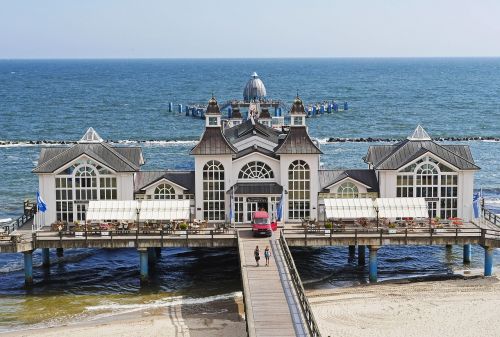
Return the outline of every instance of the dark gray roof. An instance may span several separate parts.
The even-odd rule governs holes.
[[[257,152],[272,158],[277,159],[279,158],[274,152],[263,148],[258,146],[252,146],[254,147],[249,147],[238,152],[233,158],[233,159],[237,159],[245,156],[251,153],[253,153]]]
[[[51,148],[44,148],[41,152],[37,167],[32,171],[35,173],[51,173],[62,167],[82,155],[85,155],[108,167],[117,172],[133,172],[138,171],[143,162],[142,157],[142,149],[138,147],[130,148],[114,147],[104,142],[96,142],[94,143],[78,143],[66,148],[61,147]]]
[[[384,170],[395,170],[414,160],[428,152],[432,153],[446,162],[462,170],[476,170],[480,168],[475,165],[468,145],[441,145],[429,140],[419,141],[405,140],[395,145],[380,145],[370,146],[367,154],[364,158],[365,162],[370,163],[377,169]]]
[[[141,171],[136,173],[134,181],[134,188],[136,192],[142,192],[144,188],[150,185],[163,179],[166,179],[178,185],[187,189],[186,193],[191,194],[195,193],[195,171],[171,171],[167,170],[165,171]]]
[[[244,122],[240,124],[234,126],[223,131],[225,136],[232,145],[253,136],[257,136],[276,144],[278,144],[278,137],[280,132],[257,122],[253,122],[249,119]]]
[[[351,169],[347,170],[320,170],[318,171],[320,183],[320,189],[323,190],[332,185],[336,183],[341,181],[346,178],[350,178],[367,186],[368,186],[368,192],[378,192],[379,190],[378,182],[376,177],[375,170],[367,169]]]
[[[200,141],[191,151],[191,155],[210,155],[233,154],[237,152],[237,151],[228,141],[224,135],[223,135],[220,127],[209,127],[205,129],[205,130]]]
[[[322,154],[321,150],[316,146],[308,135],[307,130],[305,126],[295,126],[291,127],[286,137],[281,145],[279,145],[275,151],[276,154]]]
[[[238,183],[234,185],[234,195],[253,194],[281,194],[283,190],[282,186],[274,182],[258,182],[254,183]],[[231,194],[231,189],[227,191]]]

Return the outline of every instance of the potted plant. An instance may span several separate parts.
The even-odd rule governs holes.
[[[390,223],[387,225],[388,229],[388,234],[396,234],[397,232],[396,227],[396,223]]]
[[[324,224],[325,230],[325,235],[329,235],[333,227],[333,223],[331,222],[327,222]]]
[[[184,222],[182,222],[179,226],[179,230],[178,232],[177,230],[178,234],[182,235],[186,235],[186,232],[188,228],[188,224]]]
[[[75,227],[74,228],[74,232],[75,236],[82,236],[83,234],[83,233],[80,222],[77,219],[74,223]]]

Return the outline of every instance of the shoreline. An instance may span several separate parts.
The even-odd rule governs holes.
[[[362,336],[401,336],[401,329],[405,328],[405,336],[428,336],[432,335],[449,336],[475,336],[480,329],[482,336],[500,336],[500,326],[488,324],[494,317],[495,309],[500,303],[500,279],[496,277],[485,278],[479,275],[456,275],[451,278],[422,278],[391,280],[374,284],[366,284],[344,288],[307,290],[306,292],[321,331],[323,335]],[[0,332],[0,336],[13,337],[68,335],[79,337],[91,335],[106,336],[216,336],[233,337],[246,336],[243,302],[242,296],[231,299],[209,302],[210,312],[200,310],[199,305],[183,304],[167,307],[142,309],[131,312],[92,317],[81,322],[71,323],[50,327],[39,327]]]

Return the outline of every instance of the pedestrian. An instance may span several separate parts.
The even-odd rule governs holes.
[[[254,251],[254,256],[256,261],[256,265],[259,266],[260,254],[259,248],[257,245]]]
[[[269,260],[271,255],[270,251],[269,246],[266,246],[264,253],[264,254],[266,261],[266,266],[269,266]]]

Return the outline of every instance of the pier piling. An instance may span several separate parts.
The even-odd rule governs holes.
[[[365,255],[366,251],[366,246],[364,245],[358,245],[358,265],[365,265],[366,261]]]
[[[355,245],[349,245],[349,255],[348,259],[350,260],[354,260],[355,259],[356,247]]]
[[[64,249],[62,248],[56,248],[56,253],[57,257],[63,257],[64,255]]]
[[[148,257],[148,261],[149,265],[154,265],[156,262],[156,254],[155,247],[150,247],[148,248],[147,249]]]
[[[45,267],[49,267],[50,265],[50,252],[49,248],[42,248],[42,266]]]
[[[471,244],[465,244],[463,247],[463,263],[467,263],[466,264],[471,262]]]
[[[492,276],[493,270],[493,260],[494,248],[492,247],[484,246],[485,253],[484,266],[484,276]]]
[[[376,283],[378,278],[377,271],[378,267],[377,264],[377,252],[380,247],[379,246],[375,246],[371,245],[373,246],[369,246],[369,281],[372,283]]]
[[[25,281],[25,285],[30,287],[33,283],[33,272],[32,261],[33,261],[32,257],[32,253],[33,251],[29,250],[31,251],[25,251],[24,254],[24,263]]]
[[[147,284],[149,281],[149,277],[148,256],[148,249],[139,249],[140,261],[140,279],[141,285]]]
[[[155,247],[155,249],[156,259],[162,258],[161,257],[161,247]]]

